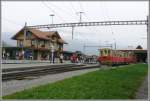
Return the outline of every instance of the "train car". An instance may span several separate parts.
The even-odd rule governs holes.
[[[118,50],[114,50],[107,48],[102,48],[104,49],[100,49],[100,54],[97,60],[98,60],[99,63],[103,65],[112,65],[110,66],[117,65],[122,65],[131,63],[135,63],[136,59],[132,52],[126,52]]]
[[[106,48],[104,49],[100,49],[100,56],[98,57],[98,61],[100,64],[107,65],[112,65],[112,60],[113,62],[112,58],[112,54],[111,56],[112,52],[110,49]]]

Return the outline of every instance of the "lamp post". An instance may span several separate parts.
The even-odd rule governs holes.
[[[80,22],[79,20],[80,24],[82,20],[82,14],[85,12],[77,12],[78,15],[79,13],[80,18]]]
[[[54,14],[50,14],[51,18],[52,18],[51,22],[53,25],[53,18],[55,15]]]
[[[26,41],[27,29],[27,23],[25,21],[24,32],[24,36],[23,41],[21,46],[22,48],[22,54],[24,60],[25,58],[24,56],[25,50],[23,49],[26,45]]]
[[[51,60],[54,64],[54,54],[55,48],[54,50],[54,45],[52,45],[51,48]]]

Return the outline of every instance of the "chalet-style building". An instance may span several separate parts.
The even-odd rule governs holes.
[[[57,31],[42,31],[35,29],[26,28],[26,31],[24,28],[22,29],[13,36],[12,39],[17,41],[17,47],[19,47],[23,50],[21,50],[23,54],[25,54],[21,59],[25,58],[29,58],[29,56],[31,57],[32,55],[32,59],[37,60],[43,60],[51,58],[49,57],[52,51],[54,52],[56,57],[62,52],[63,52],[63,44],[66,44],[66,42],[62,39]]]

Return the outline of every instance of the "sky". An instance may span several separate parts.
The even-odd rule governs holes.
[[[82,1],[62,1],[64,2],[56,1],[58,2],[50,1],[20,1],[22,2],[16,1],[2,1],[2,40],[4,40],[10,44],[16,44],[14,40],[13,42],[10,38],[23,27],[24,27],[25,23],[26,22],[27,22],[27,26],[32,25],[39,25],[50,24],[52,23],[52,19],[49,14],[54,14],[53,21],[53,23],[64,23],[79,22],[79,16],[78,12],[82,11],[83,12],[82,17],[82,22],[86,22],[86,21],[90,22],[97,21],[106,21],[131,20],[145,20],[148,15],[148,1],[133,1],[135,2],[127,1],[121,1],[123,2],[115,1],[108,2],[97,1],[91,2],[93,1],[80,2]],[[64,50],[73,51],[74,51],[78,50],[83,51],[88,54],[98,54],[98,49],[101,47],[87,47],[84,51],[83,46],[86,45],[97,46],[111,44],[114,46],[115,42],[117,46],[117,49],[131,49],[136,48],[136,46],[140,44],[145,50],[147,47],[147,36],[146,25],[130,25],[126,26],[101,26],[79,27],[75,27],[73,39],[72,41],[72,32],[71,28],[61,28],[49,29],[51,30],[58,31],[62,38],[69,43],[70,44],[68,44],[64,46]]]

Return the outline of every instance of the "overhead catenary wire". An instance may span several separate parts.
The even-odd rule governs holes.
[[[112,38],[114,42],[114,49],[116,49],[116,40],[114,31],[112,27],[113,26],[110,26],[110,30],[112,35]],[[110,20],[110,17],[108,11],[107,5],[105,6],[105,10],[106,12],[105,13],[108,19]],[[102,3],[101,2],[101,4],[102,4]]]
[[[77,13],[76,8],[75,10],[73,3],[72,5],[72,3],[71,1],[70,4],[73,12],[76,12]],[[84,9],[81,3],[82,2],[78,2],[80,7],[80,12],[83,11],[84,12]],[[83,13],[83,15],[85,15],[87,14]],[[77,18],[78,16],[76,13]],[[88,18],[87,15],[86,17]],[[78,13],[79,13],[79,12],[78,11]],[[81,16],[81,15],[80,14],[80,16]],[[89,19],[88,20],[89,22]],[[90,29],[91,29],[91,28],[90,27]]]
[[[42,0],[42,4],[52,12],[53,13],[58,15],[56,17],[60,18],[64,23],[65,21],[59,14],[54,11],[56,10],[54,10],[43,1]]]
[[[14,33],[18,31],[19,30],[11,27],[9,27],[5,26],[5,29],[7,29],[11,32],[15,32]],[[5,32],[4,30],[2,33]],[[7,30],[7,32],[8,32],[8,31]]]
[[[74,12],[75,16],[78,17],[75,13],[77,12],[76,9],[75,9],[73,4],[72,3],[71,1],[70,3],[71,7],[73,12]]]
[[[54,5],[55,4],[50,3],[51,5],[52,6],[56,8],[57,10],[58,8],[60,12],[61,11],[66,14],[70,16],[68,17],[72,16],[71,17],[76,19],[75,15],[74,17],[73,14],[71,12],[67,10],[62,7]]]
[[[78,4],[79,2],[80,10],[84,11],[83,7],[80,1],[79,0]]]
[[[87,19],[87,21],[90,21],[89,17],[87,15],[83,6],[81,2],[80,1],[78,2],[80,6],[80,10],[84,12],[83,14]],[[92,30],[94,29],[90,28],[91,30],[99,32],[98,31],[97,29]]]
[[[77,17],[78,17],[76,14],[76,9],[75,9],[73,4],[72,3],[71,1],[70,3],[72,10]],[[75,29],[76,28],[72,27],[72,41],[74,37],[73,38],[75,30]]]
[[[78,2],[79,4],[80,11],[75,13],[77,14],[75,15],[79,15],[80,19],[79,23],[80,21],[80,23],[83,22],[82,16],[83,17],[82,15],[86,14],[85,13],[83,8],[80,2]],[[73,5],[72,4],[72,6],[73,6]]]
[[[82,14],[86,17],[87,21],[90,21],[89,17],[88,17],[83,6],[81,2],[79,2],[80,7],[81,11],[85,12],[85,13]],[[96,31],[97,34],[98,32],[100,31],[95,28],[96,29],[94,29],[90,27],[89,26],[90,31],[91,29],[93,33],[94,32]]]
[[[78,4],[79,2],[80,11],[81,11],[85,12],[82,14],[86,17],[87,21],[91,21],[90,20],[86,14],[86,13],[83,6],[82,5],[82,4],[79,0]],[[83,52],[86,53],[86,50],[85,52],[86,48],[86,44],[84,40],[83,45]],[[95,31],[100,32],[95,29],[97,28],[94,29],[90,27],[88,28],[93,32]]]
[[[54,14],[52,15],[57,14],[56,18],[57,17],[58,19],[62,19],[59,21],[64,22],[66,21],[59,15],[59,14],[54,11],[56,10],[54,10],[50,7],[43,1],[42,0],[42,4],[47,8]],[[50,31],[51,31],[50,27],[49,30]]]
[[[2,20],[5,21],[6,21],[12,24],[19,26],[23,26],[23,25],[18,23],[18,22],[10,20],[10,19],[3,17],[2,16]]]

